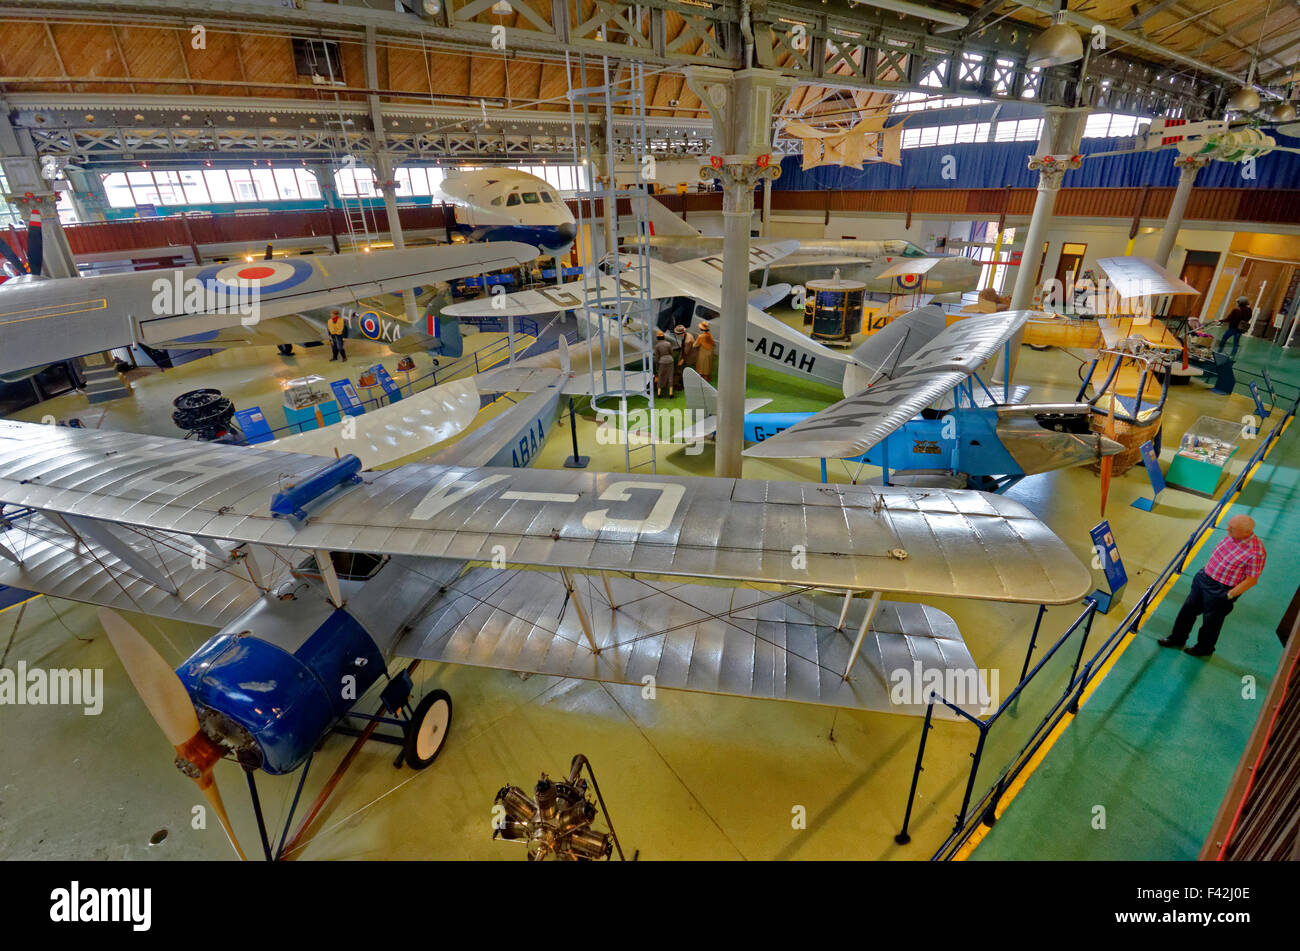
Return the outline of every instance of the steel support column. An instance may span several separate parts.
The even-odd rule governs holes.
[[[756,182],[765,177],[769,182],[780,175],[779,163],[770,164],[773,114],[792,88],[794,81],[771,70],[746,69],[734,72],[710,67],[690,67],[685,71],[687,83],[707,107],[714,124],[714,167],[724,186],[723,212],[724,229],[721,334],[718,344],[718,423],[715,456],[715,476],[726,478],[741,478],[743,445],[750,237]],[[712,178],[715,172],[703,168],[702,177]]]

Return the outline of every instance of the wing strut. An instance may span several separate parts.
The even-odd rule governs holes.
[[[341,608],[343,604],[340,581],[329,551],[325,549],[314,549],[314,556],[328,590],[330,599],[335,608]]]
[[[874,591],[857,633],[843,676],[843,680],[848,680],[850,671],[857,659],[870,624],[876,614],[881,598],[881,591]]]
[[[179,594],[177,588],[161,569],[143,556],[114,534],[105,524],[92,519],[71,515],[53,516],[61,519],[74,536],[84,536],[97,543],[129,567],[139,576],[159,588],[173,595]]]
[[[600,653],[593,636],[591,623],[585,607],[577,593],[573,580],[568,570],[562,566],[559,570],[569,597],[575,606],[581,627],[594,653]]]
[[[600,575],[602,579],[609,603],[611,611],[617,611],[617,603],[612,590],[608,573],[602,569]]]

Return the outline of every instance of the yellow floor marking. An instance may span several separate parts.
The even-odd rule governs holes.
[[[1001,817],[1077,714],[1072,714],[1067,711],[1046,738],[999,800],[994,809],[995,820]],[[1152,617],[1159,604],[1182,575],[1174,573],[1152,600],[1135,629],[1124,636],[1081,695],[1079,705],[1081,709],[1105,679],[1146,622]],[[987,834],[990,827],[981,823],[953,857],[954,862],[966,860]],[[1274,440],[1257,464],[1250,469],[1237,492],[1224,504],[1215,525],[1232,506],[1267,458],[1278,440]],[[1212,532],[1207,529],[1190,549],[1186,561],[1192,561]],[[1279,441],[1292,421],[1293,417],[1286,420],[1279,435]]]

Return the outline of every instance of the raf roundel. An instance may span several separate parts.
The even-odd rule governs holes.
[[[312,265],[303,260],[289,259],[272,261],[242,262],[209,267],[200,272],[196,279],[204,285],[244,292],[254,287],[261,296],[290,289],[303,283],[314,273]]]
[[[911,289],[918,286],[920,279],[920,275],[916,274],[903,274],[897,276],[896,280],[899,286],[906,289]]]
[[[362,333],[366,338],[374,340],[379,339],[382,333],[382,324],[380,319],[376,313],[372,312],[367,312],[360,315],[358,319],[360,329]]]

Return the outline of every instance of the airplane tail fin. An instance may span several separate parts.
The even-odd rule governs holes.
[[[701,233],[695,228],[684,221],[653,197],[647,199],[649,217],[653,236],[682,236],[699,237]]]
[[[717,390],[702,378],[693,368],[688,367],[683,370],[683,381],[687,406],[691,418],[704,418],[716,416],[717,410]]]
[[[463,340],[458,319],[450,316],[440,316],[436,318],[438,331],[437,338],[442,344],[438,354],[450,358],[460,358],[464,352]]]

